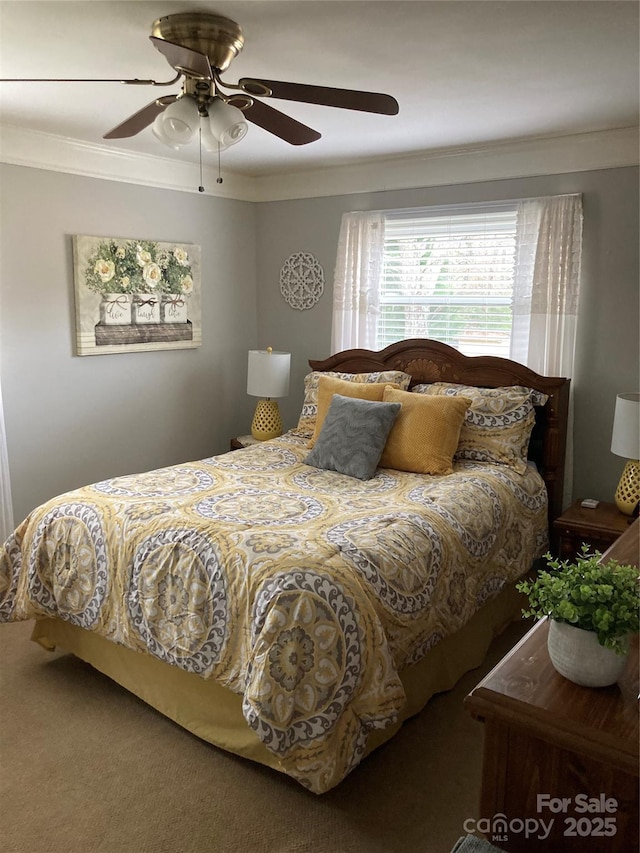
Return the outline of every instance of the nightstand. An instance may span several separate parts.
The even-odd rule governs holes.
[[[577,501],[553,522],[555,550],[560,559],[572,559],[579,553],[583,543],[588,544],[591,550],[605,551],[629,526],[633,519],[621,513],[614,504],[600,502],[595,509],[584,508]]]
[[[241,449],[261,442],[257,439],[256,439],[251,435],[245,435],[241,436],[235,437],[230,440],[230,451]]]

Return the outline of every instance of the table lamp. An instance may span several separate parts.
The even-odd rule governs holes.
[[[615,495],[615,503],[619,510],[626,515],[633,515],[640,500],[640,465],[638,459],[640,455],[640,393],[630,392],[617,395],[615,408],[611,448],[611,452],[628,460],[621,476]]]
[[[247,394],[263,398],[257,404],[252,424],[251,433],[255,439],[262,441],[282,435],[283,427],[277,401],[273,398],[288,396],[289,386],[290,353],[274,352],[271,347],[264,350],[249,350],[248,367]]]

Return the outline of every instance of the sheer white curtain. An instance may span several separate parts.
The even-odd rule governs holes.
[[[342,218],[334,279],[332,336],[331,353],[351,348],[375,348],[376,338],[376,328],[379,312],[379,288],[384,252],[384,215],[379,212],[353,212],[344,214]]]
[[[513,323],[511,357],[541,374],[573,378],[581,264],[583,216],[581,194],[530,199],[520,202],[518,208],[516,248],[516,270],[514,286]],[[571,503],[573,484],[573,388],[570,394],[565,463],[564,505]]]
[[[580,277],[582,237],[582,200],[580,195],[565,195],[525,200],[518,204],[511,358],[542,374],[572,378],[573,370]]]
[[[0,544],[4,543],[14,528],[11,494],[7,448],[4,417],[1,388],[0,386]]]

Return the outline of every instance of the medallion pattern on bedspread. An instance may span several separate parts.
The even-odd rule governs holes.
[[[366,500],[373,493],[385,492],[397,486],[397,479],[384,471],[378,471],[375,477],[369,480],[360,480],[331,471],[305,466],[301,473],[292,476],[292,482],[299,488],[326,495],[342,495],[360,498],[364,495]]]
[[[107,549],[99,511],[94,506],[78,503],[64,504],[44,515],[37,528],[29,553],[28,570],[29,583],[33,598],[44,615],[56,615],[83,628],[92,628],[98,620],[103,602],[107,594],[109,583]]]
[[[274,445],[269,445],[262,448],[262,453],[253,455],[236,453],[228,454],[224,457],[215,457],[208,461],[227,469],[241,471],[260,471],[277,470],[289,467],[296,463],[297,459],[296,455],[280,446]]]
[[[442,545],[438,533],[428,521],[419,516],[406,513],[374,515],[355,521],[349,521],[327,530],[327,538],[355,567],[372,587],[384,606],[401,613],[411,613],[423,611],[428,605],[436,585],[442,563]],[[384,530],[390,526],[393,530],[393,535],[381,550],[379,543],[385,541]]]
[[[203,500],[194,507],[195,512],[204,517],[233,523],[246,524],[248,519],[255,525],[276,526],[305,523],[317,518],[325,510],[320,502],[312,498],[292,493],[254,489],[243,489],[232,493],[223,494]]]
[[[537,479],[532,477],[522,477],[511,469],[494,466],[492,470],[493,477],[509,489],[522,505],[531,511],[538,511],[547,505],[546,491],[541,491]],[[461,462],[458,469],[468,471],[486,471],[486,465],[481,463]]]
[[[224,576],[216,545],[205,535],[183,529],[167,529],[144,540],[136,550],[133,559],[133,569],[129,589],[128,606],[132,624],[144,642],[150,653],[163,660],[200,675],[209,675],[220,658],[227,636],[227,599]]]
[[[305,465],[308,437],[293,433],[222,456],[151,472],[106,480],[47,501],[21,524],[0,551],[0,621],[11,621],[44,615],[67,620],[125,646],[216,682],[242,696],[243,716],[286,772],[317,794],[334,786],[363,758],[371,730],[395,722],[406,700],[399,673],[461,627],[484,602],[529,569],[532,561],[546,549],[546,494],[543,481],[532,468],[521,474],[501,465],[456,462],[451,476],[431,476],[381,469],[367,482]]]
[[[173,469],[165,469],[143,475],[130,475],[116,478],[97,483],[92,488],[105,494],[129,497],[154,497],[184,495],[198,492],[211,488],[215,481],[210,472],[182,467],[177,467]]]
[[[4,549],[0,551],[0,621],[10,621],[15,610],[17,590],[23,562],[21,549],[16,537],[13,533],[4,545]]]
[[[278,752],[285,752],[300,741],[310,741],[331,731],[360,682],[362,661],[361,645],[354,605],[339,586],[326,577],[299,569],[268,579],[257,596],[252,623],[253,657],[249,670],[244,705],[245,717],[266,745]],[[339,636],[343,642],[335,642]]]
[[[455,530],[464,546],[470,554],[476,557],[484,557],[494,546],[502,524],[502,510],[499,496],[489,482],[470,477],[465,482],[465,487],[456,494],[455,507],[448,506],[443,499],[450,486],[445,480],[432,489],[427,486],[420,486],[410,492],[408,496],[409,500],[428,505],[432,511],[438,514]]]

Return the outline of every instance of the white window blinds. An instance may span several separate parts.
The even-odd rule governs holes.
[[[512,321],[516,228],[516,203],[467,206],[463,208],[450,207],[385,213],[384,255],[380,292],[380,312],[377,328],[377,349],[399,340],[416,337],[436,339],[451,345],[468,355],[488,354],[509,356]]]

